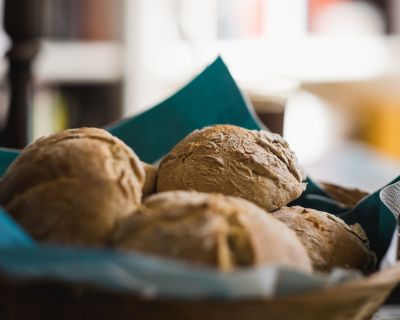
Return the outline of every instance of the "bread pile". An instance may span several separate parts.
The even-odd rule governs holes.
[[[305,188],[304,175],[287,143],[278,135],[263,131],[249,130],[229,125],[217,125],[194,131],[176,145],[157,167],[141,162],[133,150],[104,130],[91,128],[71,129],[42,138],[25,148],[0,181],[0,203],[13,218],[35,239],[41,242],[74,245],[105,246],[122,250],[131,250],[226,270],[270,264],[286,266],[305,272],[329,271],[336,267],[359,269],[364,272],[372,271],[376,262],[375,255],[368,248],[368,239],[360,226],[350,226],[331,214],[301,207],[290,207],[290,203],[301,195]]]

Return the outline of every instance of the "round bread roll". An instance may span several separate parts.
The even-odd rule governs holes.
[[[8,169],[4,177],[0,182],[0,202],[5,209],[18,222],[37,240],[58,243],[95,245],[103,243],[114,227],[116,220],[129,214],[140,205],[145,174],[142,164],[134,152],[121,141],[102,129],[90,128],[66,130],[38,140],[27,147]]]
[[[156,166],[149,164],[145,162],[142,162],[145,172],[145,181],[143,186],[142,195],[143,197],[147,197],[147,196],[156,192],[157,176],[157,170],[158,170]]]
[[[304,189],[303,174],[297,165],[295,156],[281,136],[264,131],[249,130],[230,125],[217,125],[194,131],[174,147],[171,152],[160,162],[157,186],[158,192],[173,190],[192,190],[210,193],[221,193],[246,199],[258,205],[268,211],[276,210],[300,196]]]
[[[179,191],[172,191],[153,195],[147,198],[141,208],[122,222],[116,230],[115,243],[117,247],[183,260],[194,263],[217,267],[223,270],[228,270],[238,267],[245,267],[266,264],[276,264],[283,265],[307,272],[311,271],[311,262],[305,249],[296,235],[292,230],[257,206],[243,199],[216,194]]]
[[[295,231],[307,250],[312,261],[314,270],[319,271],[330,271],[335,267],[340,267],[348,269],[358,269],[365,272],[370,271],[375,266],[376,260],[375,254],[368,249],[368,240],[364,231],[359,224],[351,226],[347,225],[343,220],[331,214],[313,209],[308,209],[298,206],[292,207],[285,207],[271,214]]]

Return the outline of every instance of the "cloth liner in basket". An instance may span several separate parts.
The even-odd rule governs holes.
[[[375,310],[400,279],[400,267],[396,266],[397,244],[397,218],[400,212],[400,176],[362,200],[353,208],[344,208],[308,177],[307,188],[303,195],[292,203],[333,213],[344,219],[349,224],[358,223],[364,228],[370,241],[371,249],[377,254],[380,271],[364,279],[359,272],[336,269],[330,274],[319,274],[309,275],[278,266],[268,266],[241,271],[222,273],[160,258],[105,249],[61,247],[36,244],[4,211],[0,211],[0,272],[13,279],[26,279],[35,280],[48,279],[73,284],[87,284],[117,293],[153,299],[155,305],[166,298],[179,314],[185,313],[186,304],[182,305],[178,301],[185,301],[194,309],[204,307],[204,300],[214,301],[212,310],[219,310],[216,314],[228,312],[233,320],[244,314],[235,308],[221,309],[232,300],[248,312],[246,318],[251,319],[252,312],[270,312],[274,315],[290,315],[284,307],[276,311],[272,302],[282,306],[289,302],[294,309],[304,307],[304,303],[318,297],[322,307],[310,302],[310,308],[314,308],[315,314],[334,308],[346,310],[353,303],[351,318],[358,319]],[[193,130],[214,124],[232,124],[251,129],[265,129],[257,119],[252,108],[237,86],[221,58],[217,59],[187,85],[165,101],[143,113],[108,126],[107,130],[127,143],[143,161],[155,162],[168,152],[176,143]],[[0,174],[4,173],[8,166],[18,154],[18,150],[0,149]],[[241,303],[249,299],[260,302],[252,305]],[[343,294],[348,295],[348,299],[344,302]],[[215,318],[211,310],[209,318]]]

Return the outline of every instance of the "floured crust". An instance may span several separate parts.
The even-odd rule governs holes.
[[[9,213],[37,240],[61,243],[82,244],[101,244],[113,228],[116,220],[129,214],[140,205],[145,174],[142,164],[134,152],[121,141],[102,129],[92,128],[81,128],[67,130],[40,139],[27,147],[9,168],[0,183],[0,202]]]
[[[115,234],[114,243],[117,247],[124,249],[130,249],[152,254],[184,260],[190,262],[217,267],[223,270],[229,270],[233,268],[255,266],[265,264],[276,264],[283,265],[307,272],[311,272],[311,263],[305,249],[293,231],[258,207],[243,199],[225,196],[220,194],[210,194],[194,192],[173,191],[153,195],[147,198],[140,209],[120,224]]]
[[[157,187],[158,192],[173,190],[192,190],[211,193],[221,193],[234,196],[241,197],[257,204],[268,211],[277,209],[300,196],[304,189],[303,174],[299,167],[295,156],[286,143],[279,135],[263,131],[249,130],[229,125],[217,125],[194,131],[179,143],[172,150],[160,163]]]
[[[295,231],[306,248],[313,263],[314,270],[321,271],[330,271],[335,267],[340,267],[348,269],[358,269],[368,273],[375,265],[377,256],[368,249],[368,241],[365,233],[360,225],[350,226],[346,224],[343,220],[331,214],[313,209],[309,209],[298,206],[293,207],[284,207],[277,211],[273,212],[273,216],[277,218]]]
[[[157,177],[157,173],[158,169],[157,166],[152,165],[145,162],[142,162],[145,172],[145,181],[143,186],[142,195],[144,197],[146,197],[156,192]]]

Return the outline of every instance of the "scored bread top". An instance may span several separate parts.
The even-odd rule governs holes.
[[[297,159],[281,136],[265,131],[250,130],[230,125],[217,125],[194,131],[175,146],[172,150],[160,163],[157,187],[158,192],[173,190],[193,190],[202,192],[221,193],[228,195],[241,197],[258,205],[268,211],[277,209],[295,199],[303,192],[305,186],[302,182],[304,175],[297,163]]]

